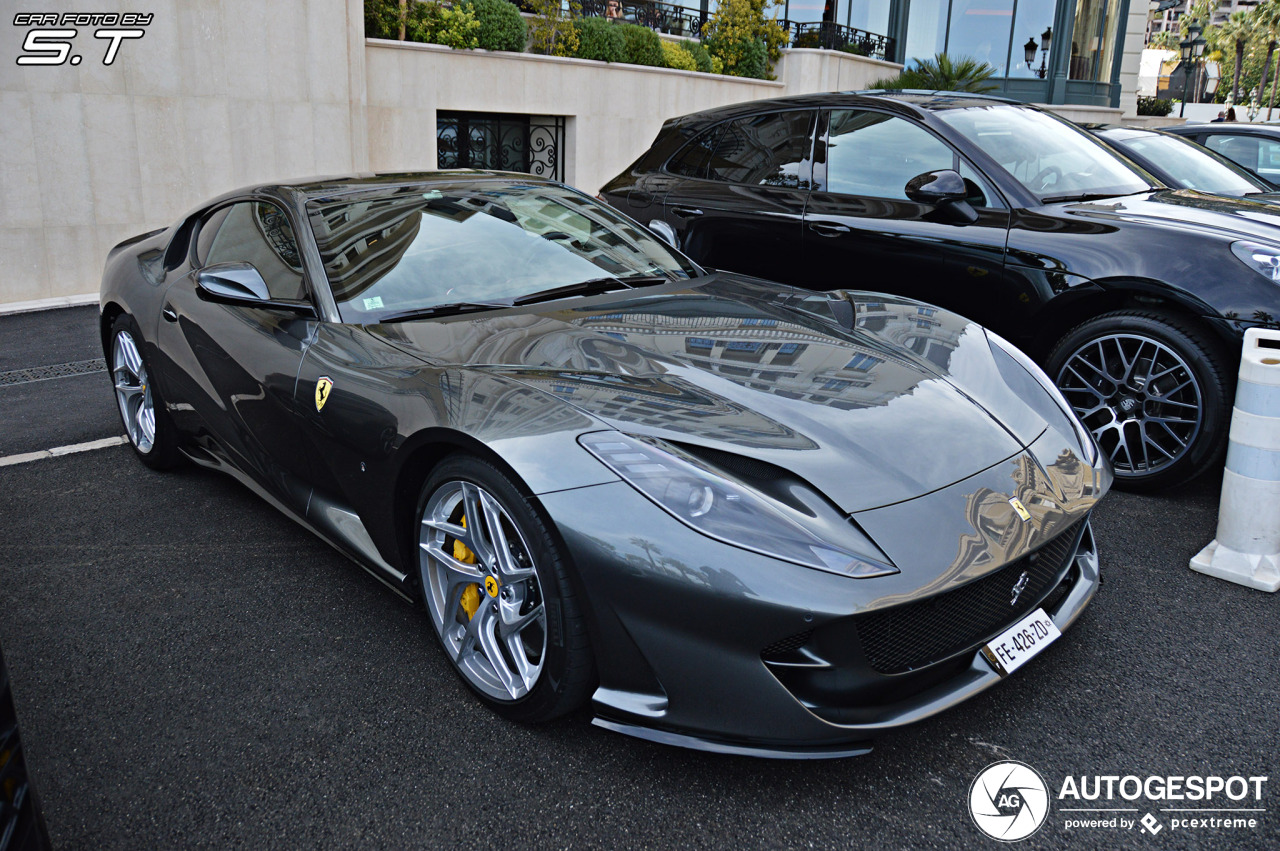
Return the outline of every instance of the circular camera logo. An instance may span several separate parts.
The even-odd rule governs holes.
[[[991,764],[977,775],[970,788],[968,804],[972,819],[978,828],[993,839],[1009,842],[1022,840],[1036,832],[1046,820],[1049,808],[1049,796],[1046,784],[1037,771],[1020,762],[1009,760]]]

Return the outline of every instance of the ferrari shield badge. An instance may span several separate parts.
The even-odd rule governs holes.
[[[1023,522],[1027,522],[1031,520],[1031,515],[1023,503],[1016,496],[1007,500]]]
[[[485,588],[490,597],[496,597],[499,592],[500,584],[494,575],[487,575],[485,578]]]
[[[321,376],[317,382],[315,392],[315,405],[317,412],[321,411],[329,397],[333,382],[328,376]]]

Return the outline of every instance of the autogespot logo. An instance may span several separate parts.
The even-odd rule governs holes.
[[[1049,809],[1049,796],[1046,783],[1038,772],[1021,762],[1008,760],[991,764],[977,775],[970,788],[968,803],[971,816],[976,826],[991,838],[1006,842],[1015,842],[1026,838],[1036,832],[1045,822]]]

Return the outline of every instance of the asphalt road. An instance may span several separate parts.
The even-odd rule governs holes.
[[[999,759],[1018,759],[1038,770],[1055,793],[1067,775],[1268,775],[1254,830],[1065,830],[1061,801],[1024,848],[1280,848],[1280,598],[1191,573],[1187,559],[1214,536],[1218,487],[1209,481],[1160,498],[1113,493],[1094,514],[1106,581],[1091,608],[1065,636],[1006,682],[953,710],[880,740],[871,756],[830,762],[781,762],[709,755],[664,747],[595,729],[586,713],[537,728],[502,722],[479,705],[452,672],[422,615],[232,480],[193,468],[161,475],[140,466],[126,446],[0,468],[0,639],[12,676],[32,770],[56,848],[330,847],[667,848],[996,848],[972,823],[965,805],[970,785],[981,768]],[[0,387],[0,456],[119,434],[108,382],[99,374]],[[90,308],[0,319],[0,372],[98,357]],[[1131,819],[1161,806],[1139,801]]]

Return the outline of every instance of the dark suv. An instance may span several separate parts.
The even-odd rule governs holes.
[[[998,330],[1042,363],[1113,462],[1121,483],[1141,490],[1174,485],[1216,464],[1224,448],[1242,329],[1256,324],[1274,326],[1280,316],[1280,208],[1166,187],[1077,127],[1045,111],[999,98],[944,92],[818,94],[739,104],[668,120],[647,153],[601,190],[604,198],[670,240],[700,263],[821,290],[855,289],[893,292],[951,309]]]

